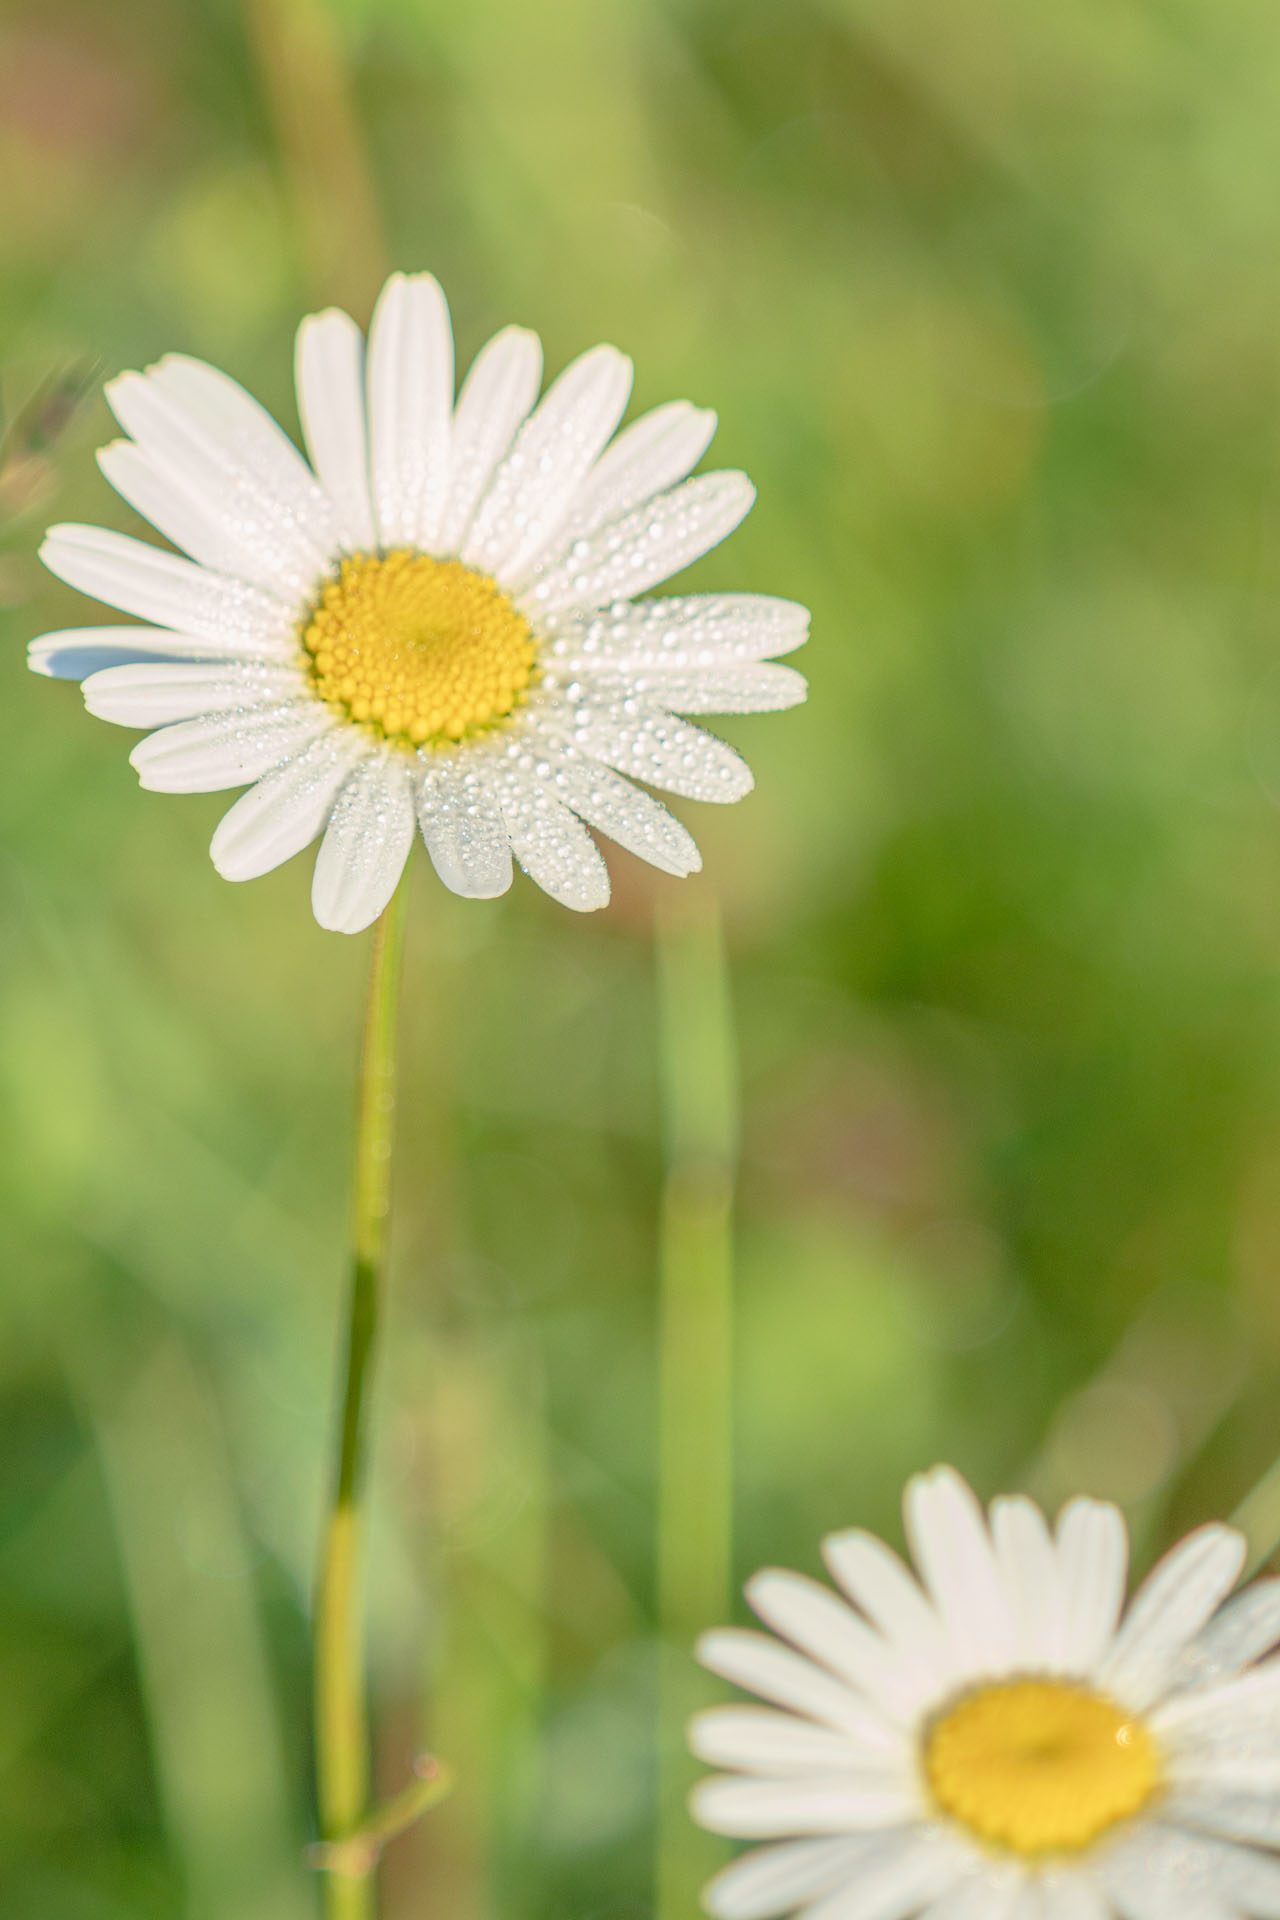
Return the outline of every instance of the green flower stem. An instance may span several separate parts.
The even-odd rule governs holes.
[[[354,1171],[354,1234],[345,1384],[332,1502],[323,1535],[315,1611],[314,1681],[317,1787],[323,1841],[331,1845],[342,1842],[365,1821],[369,1786],[369,1729],[363,1677],[360,1576],[361,1498],[370,1376],[386,1253],[395,1092],[395,1033],[406,889],[403,882],[374,929],[358,1095]],[[326,1873],[328,1920],[369,1920],[375,1911],[371,1857]]]
[[[730,1601],[732,1492],[732,1222],[738,1125],[735,1051],[721,917],[714,896],[692,889],[657,921],[661,1064],[665,1115],[666,1173],[661,1226],[658,1350],[659,1393],[658,1606],[660,1636],[658,1824],[654,1898],[658,1920],[684,1920],[697,1911],[699,1885],[724,1860],[723,1844],[693,1827],[683,1805],[694,1771],[684,1747],[684,1722],[707,1699],[703,1683],[688,1657],[696,1634],[726,1617]]]

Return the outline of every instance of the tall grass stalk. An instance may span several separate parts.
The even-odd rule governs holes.
[[[332,1846],[345,1840],[366,1818],[369,1784],[369,1735],[364,1686],[360,1579],[363,1473],[371,1363],[378,1324],[386,1258],[395,1093],[395,1034],[406,889],[403,882],[374,929],[358,1095],[353,1198],[353,1251],[344,1389],[330,1507],[325,1525],[316,1598],[314,1668],[317,1787],[323,1839]],[[375,1912],[371,1863],[326,1874],[329,1920],[367,1920]]]
[[[666,1166],[661,1225],[658,1346],[659,1430],[657,1556],[659,1633],[658,1808],[654,1898],[658,1920],[685,1920],[696,1911],[698,1886],[723,1858],[722,1844],[691,1825],[683,1806],[693,1770],[684,1750],[684,1721],[705,1698],[702,1683],[687,1655],[697,1632],[724,1617],[730,1601],[732,1486],[732,1223],[739,1122],[736,1060],[722,919],[715,896],[692,887],[657,916],[659,1036]]]

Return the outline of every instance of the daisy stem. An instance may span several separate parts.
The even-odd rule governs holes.
[[[654,1898],[658,1920],[684,1920],[697,1909],[699,1885],[723,1860],[722,1844],[691,1825],[683,1805],[694,1771],[684,1749],[684,1726],[690,1712],[706,1702],[700,1677],[689,1661],[690,1644],[700,1631],[726,1616],[730,1598],[732,1493],[732,1219],[738,1128],[736,1066],[728,975],[720,911],[713,895],[692,889],[659,915],[657,933],[660,1022],[660,1065],[665,1114],[666,1168],[661,1227],[658,1350],[659,1395],[658,1604],[660,1638],[658,1819]]]
[[[363,1671],[360,1592],[361,1502],[371,1367],[386,1255],[395,1092],[395,1035],[406,888],[402,883],[374,929],[358,1090],[353,1189],[353,1253],[344,1388],[331,1503],[323,1534],[315,1613],[314,1678],[317,1785],[322,1834],[327,1843],[341,1843],[366,1817],[369,1781],[369,1733]],[[326,1910],[331,1920],[368,1920],[375,1910],[371,1868],[326,1873]]]

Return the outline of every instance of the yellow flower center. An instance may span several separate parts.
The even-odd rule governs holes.
[[[537,650],[529,624],[492,579],[454,560],[440,560],[403,548],[381,555],[346,558],[326,583],[301,635],[318,696],[356,722],[372,725],[390,740],[413,745],[446,745],[494,725],[512,711],[533,677]]]
[[[962,1698],[934,1721],[925,1738],[922,1763],[936,1805],[988,1844],[1023,1856],[1068,1852],[1085,1847],[1114,1824],[1137,1813],[1154,1795],[1160,1780],[1159,1754],[1152,1736],[1143,1723],[1105,1696],[1066,1682],[1028,1679],[980,1688]]]

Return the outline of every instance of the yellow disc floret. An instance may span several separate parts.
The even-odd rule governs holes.
[[[356,555],[342,561],[336,574],[327,581],[300,636],[318,696],[353,721],[371,726],[393,741],[414,746],[451,744],[502,721],[519,702],[535,673],[536,647],[529,624],[492,579],[455,560],[439,560],[402,548],[377,556]]]
[[[1110,1699],[1083,1686],[1047,1679],[1025,1679],[976,1689],[942,1712],[927,1730],[923,1748],[924,1773],[936,1805],[988,1845],[1024,1856],[1071,1852],[1083,1848],[1116,1823],[1137,1813],[1156,1793],[1160,1777],[1159,1754],[1145,1724]]]

